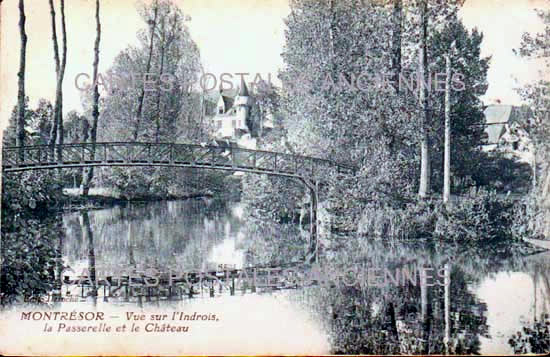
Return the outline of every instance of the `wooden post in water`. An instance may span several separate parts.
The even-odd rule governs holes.
[[[129,300],[130,295],[129,286],[129,279],[128,277],[128,281],[126,285],[125,286],[125,302],[128,302]]]
[[[316,180],[313,187],[309,187],[310,191],[310,238],[308,251],[307,255],[309,263],[318,262],[318,219],[317,215],[318,207],[318,183]]]

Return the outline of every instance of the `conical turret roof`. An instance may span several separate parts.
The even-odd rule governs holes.
[[[245,82],[243,76],[241,76],[241,80],[240,87],[238,95],[247,97],[249,96],[249,92]]]

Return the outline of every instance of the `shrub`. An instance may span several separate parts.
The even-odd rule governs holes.
[[[54,286],[54,271],[56,264],[63,264],[57,260],[59,256],[58,244],[59,236],[64,233],[60,222],[48,224],[40,223],[36,220],[26,219],[17,224],[17,230],[10,232],[2,231],[2,243],[0,251],[2,257],[0,275],[0,305],[6,305],[18,298],[25,298],[27,302],[32,299],[38,299],[49,292]]]
[[[61,187],[53,171],[32,171],[19,174],[4,175],[2,185],[2,214],[0,256],[1,260],[0,277],[0,305],[6,305],[19,298],[36,299],[47,293],[53,287],[54,269],[56,261],[59,267],[62,262],[57,260],[59,256],[57,246],[59,239],[63,233],[61,221],[55,218],[47,223],[41,221],[44,217],[51,214],[61,201]]]
[[[514,220],[514,216],[515,204],[511,198],[499,196],[493,191],[488,191],[481,189],[472,189],[466,197],[462,197],[447,208],[441,209],[441,214],[439,214],[435,227],[434,234],[435,239],[447,241],[476,242],[498,239],[509,239],[513,237],[513,232],[512,227]]]
[[[389,206],[380,206],[368,205],[363,211],[361,219],[358,226],[358,232],[370,238],[383,240],[394,239],[404,240],[423,239],[430,238],[434,230],[438,211],[437,207],[433,202],[427,201],[419,201],[407,205],[403,208],[393,208]]]

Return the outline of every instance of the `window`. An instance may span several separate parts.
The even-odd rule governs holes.
[[[232,127],[235,128],[236,128],[236,120],[232,120]]]
[[[219,107],[218,110],[218,114],[223,114],[223,107]]]

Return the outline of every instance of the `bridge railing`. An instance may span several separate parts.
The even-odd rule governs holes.
[[[270,173],[291,176],[308,177],[312,178],[323,175],[339,173],[354,173],[354,168],[328,160],[276,152],[246,149],[237,147],[191,144],[162,143],[122,142],[101,142],[96,144],[86,143],[73,143],[52,146],[46,145],[19,147],[6,147],[2,149],[2,168],[4,172],[65,167],[106,166],[124,165],[129,166],[168,166],[191,167],[206,167]],[[61,158],[57,157],[57,152],[61,152]]]

